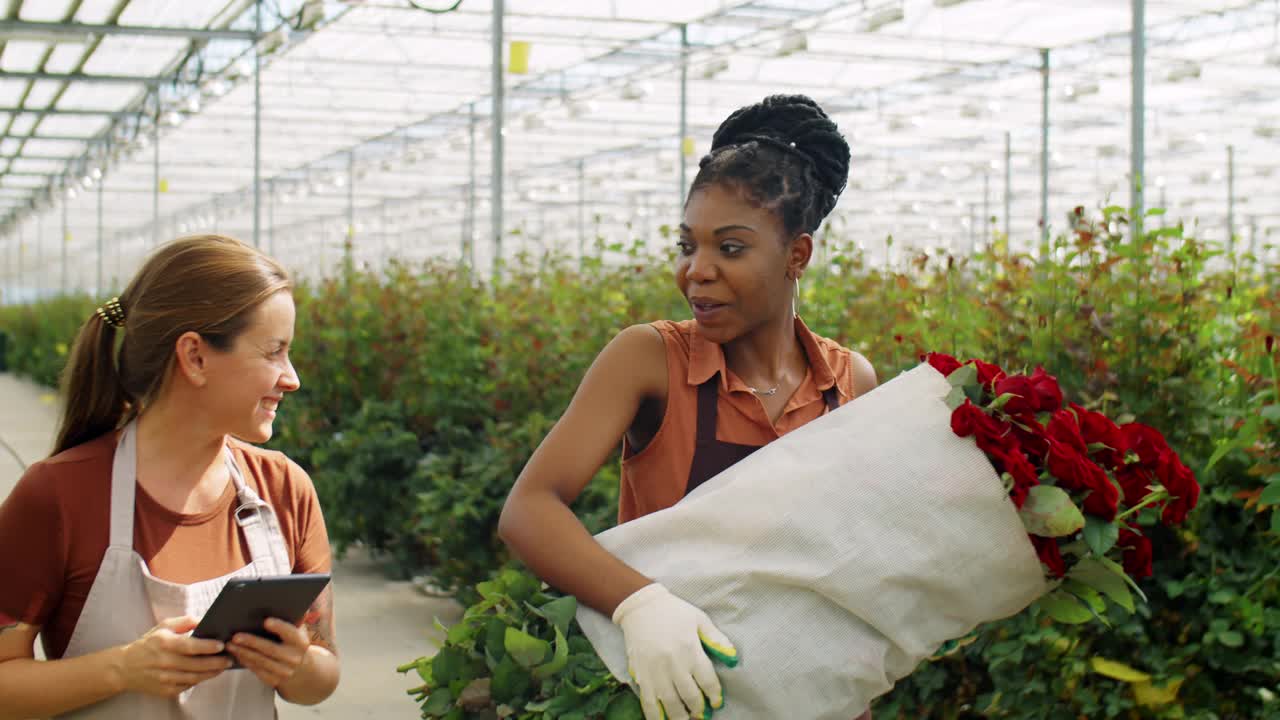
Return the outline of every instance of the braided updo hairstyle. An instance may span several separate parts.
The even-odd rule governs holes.
[[[813,233],[834,207],[847,182],[850,160],[849,146],[835,124],[811,97],[800,95],[773,95],[756,104],[738,109],[722,123],[714,135],[711,150],[701,161],[689,193],[720,182],[743,191],[751,203],[778,213],[788,234]]]

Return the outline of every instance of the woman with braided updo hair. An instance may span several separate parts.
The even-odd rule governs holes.
[[[689,492],[760,447],[877,386],[870,363],[860,355],[810,331],[797,314],[794,300],[799,282],[813,255],[814,234],[846,186],[851,151],[833,122],[813,100],[803,96],[773,96],[732,113],[719,127],[686,199],[675,267],[675,284],[690,306],[693,320],[663,321],[625,328],[604,348],[582,381],[571,404],[527,464],[505,504],[499,532],[516,554],[545,581],[611,618],[623,631],[630,666],[647,720],[685,720],[724,703],[720,683],[707,654],[732,665],[737,651],[704,613],[602,549],[569,508],[621,439],[623,452],[619,523],[673,506]]]
[[[0,706],[0,718],[64,717],[103,720],[272,720],[277,696],[296,704],[318,704],[335,690],[339,675],[331,592],[326,587],[301,624],[270,617],[262,629],[276,640],[240,632],[225,642],[192,637],[198,622],[230,580],[276,575],[331,572],[330,546],[316,492],[305,471],[282,454],[254,446],[269,441],[281,400],[301,386],[289,356],[296,318],[290,277],[276,261],[236,239],[210,235],[179,239],[156,250],[120,295],[89,316],[78,334],[62,378],[63,411],[52,456],[32,465],[0,507]],[[34,659],[38,634],[46,660]]]

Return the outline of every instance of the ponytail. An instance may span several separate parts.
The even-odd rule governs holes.
[[[117,429],[130,405],[117,365],[115,344],[117,329],[96,313],[88,319],[79,332],[60,380],[64,404],[53,455]]]

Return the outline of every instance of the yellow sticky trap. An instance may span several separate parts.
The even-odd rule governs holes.
[[[72,240],[72,233],[68,232],[64,234],[64,243],[70,243]]]
[[[526,41],[511,41],[509,45],[509,62],[508,69],[511,74],[527,74],[529,67],[530,43]]]
[[[162,178],[158,183],[158,191],[161,193],[167,193],[169,190],[169,184],[167,180]]]
[[[682,152],[684,156],[693,156],[695,152],[695,144],[694,139],[690,136],[685,136],[682,140]]]

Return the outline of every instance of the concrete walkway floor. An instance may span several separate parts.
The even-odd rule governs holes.
[[[278,701],[280,720],[420,717],[420,711],[404,691],[420,683],[416,675],[399,675],[394,668],[419,656],[433,654],[441,637],[432,625],[435,617],[448,626],[460,618],[461,608],[452,601],[426,597],[409,582],[387,580],[376,561],[357,548],[335,564],[334,579],[338,642],[342,661],[342,678],[336,693],[324,703],[309,708]],[[54,393],[8,374],[0,374],[0,499],[8,495],[26,466],[47,456],[55,437],[58,407]]]

